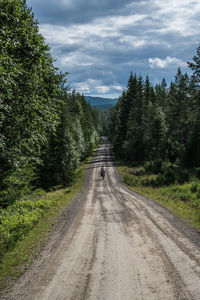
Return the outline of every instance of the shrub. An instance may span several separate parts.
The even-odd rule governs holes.
[[[147,179],[143,179],[141,182],[142,186],[150,186],[151,185],[150,180],[151,179],[145,178]]]
[[[194,175],[198,178],[200,178],[200,168],[195,168],[194,171]]]
[[[183,184],[183,183],[188,181],[190,176],[189,171],[185,169],[180,169],[176,174],[176,179],[179,184]]]
[[[144,163],[144,167],[147,172],[152,172],[153,168],[153,161],[147,161]]]
[[[156,179],[158,187],[160,185],[169,185],[175,183],[175,173],[173,169],[174,168],[168,167],[170,168],[166,168],[163,174],[159,174]]]
[[[190,190],[192,193],[196,193],[199,185],[198,182],[193,182],[191,185]]]
[[[158,174],[162,172],[163,168],[164,165],[164,168],[167,162],[160,160],[162,159],[158,159],[154,161],[148,161],[144,163],[144,168],[147,172],[151,172],[155,174]]]
[[[130,174],[137,176],[143,175],[145,172],[145,168],[143,167],[134,167],[136,168],[131,168],[129,172],[130,172]]]
[[[155,187],[158,186],[157,183],[156,178],[146,178],[142,180],[141,183],[143,186],[151,186]]]
[[[153,172],[156,174],[160,173],[162,166],[163,162],[162,164],[162,160],[158,159],[160,160],[155,160],[153,163]]]
[[[48,209],[52,206],[55,206],[57,202],[56,200],[43,200],[39,199],[41,200],[31,201],[29,200],[17,201],[12,205],[8,206],[7,209],[2,209],[0,212],[0,253],[4,249],[8,249],[24,234],[36,223],[37,223],[39,219],[45,212]]]
[[[137,184],[137,179],[132,176],[125,175],[123,178],[123,182],[127,185],[129,186],[133,186]]]
[[[3,181],[4,187],[5,185],[5,190],[1,191],[0,194],[0,204],[2,207],[6,207],[11,204],[15,201],[21,198],[26,195],[31,193],[31,182],[34,178],[34,169],[30,164],[27,159],[26,159],[21,162],[21,165],[23,162],[23,167],[21,166],[12,170],[8,172],[7,176]]]
[[[196,186],[196,197],[199,198],[200,198],[200,186],[199,182]]]

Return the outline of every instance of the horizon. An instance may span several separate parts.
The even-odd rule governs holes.
[[[115,100],[119,98],[120,96],[120,94],[117,98],[117,96],[114,98],[108,97],[110,96],[109,94],[106,98],[106,95],[101,96],[97,95],[87,95],[83,94],[85,98],[86,97],[90,97],[97,98],[108,99]]]

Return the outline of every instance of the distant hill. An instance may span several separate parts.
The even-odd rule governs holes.
[[[84,96],[85,100],[93,107],[104,108],[108,108],[113,106],[117,103],[118,99],[104,98],[100,97]]]

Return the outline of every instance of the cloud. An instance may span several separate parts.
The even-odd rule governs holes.
[[[46,24],[45,23],[57,25],[81,24],[85,24],[90,22],[98,17],[114,16],[119,15],[126,13],[126,5],[137,0],[103,0],[99,1],[95,0],[92,1],[78,0],[27,0],[27,4],[32,7],[36,14],[36,17],[40,19],[40,23]]]
[[[157,57],[153,58],[149,58],[148,60],[149,62],[150,68],[154,69],[158,68],[173,68],[182,67],[180,66],[186,67],[186,63],[177,58],[173,57],[173,58],[168,56],[164,59],[161,59]]]
[[[61,65],[62,66],[66,66],[70,68],[74,68],[78,66],[82,66],[87,67],[94,65],[96,63],[98,63],[98,61],[96,58],[83,53],[79,53],[76,51],[69,54],[61,56],[59,60]]]
[[[111,89],[108,87],[101,84],[103,83],[99,80],[97,80],[89,78],[85,81],[81,82],[75,84],[76,89],[81,93],[85,93],[90,94],[92,92],[103,93],[103,94],[108,92]]]
[[[98,18],[90,23],[86,24],[73,24],[69,26],[58,26],[60,25],[55,26],[51,24],[45,24],[40,26],[40,31],[46,38],[50,43],[70,44],[75,42],[78,38],[79,42],[85,40],[89,41],[91,46],[91,37],[93,42],[97,41],[106,42],[100,39],[114,38],[113,37],[121,38],[123,41],[124,34],[123,30],[129,27],[129,39],[133,47],[135,45],[133,44],[134,38],[134,33],[130,34],[130,28],[137,27],[142,20],[147,16],[134,14],[127,16],[121,16]],[[136,47],[139,42],[135,38]]]
[[[199,0],[184,0],[178,1],[170,0],[166,1],[158,0],[151,0],[153,6],[156,10],[155,19],[159,20],[163,23],[161,27],[154,30],[161,34],[170,33],[175,33],[175,32],[183,37],[191,36],[199,32],[199,23],[196,17],[197,14],[199,18],[200,8],[200,4]]]
[[[75,2],[76,1],[70,0],[60,0],[60,2],[64,9],[65,8],[72,8]]]
[[[89,78],[86,81],[77,83],[75,85],[76,90],[80,92],[80,93],[87,94],[106,94],[111,91],[113,92],[113,93],[117,91],[118,92],[123,90],[123,87],[118,85],[113,85],[107,86],[109,85],[103,85],[102,81]]]
[[[40,23],[40,31],[45,37],[47,42],[50,46],[53,57],[57,60],[55,64],[64,72],[69,72],[69,84],[81,92],[97,94],[112,94],[120,93],[126,85],[130,71],[144,76],[148,73],[153,83],[165,77],[170,83],[178,66],[188,72],[185,62],[192,60],[198,45],[200,26],[199,20],[200,14],[200,0],[170,0],[166,1],[160,0],[103,0],[99,1],[71,0],[27,0],[28,5],[32,6]]]

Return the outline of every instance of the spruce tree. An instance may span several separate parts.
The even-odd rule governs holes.
[[[39,32],[38,24],[34,19],[33,14],[26,4],[26,0],[0,0],[0,85],[1,89],[0,110],[0,189],[4,190],[1,202],[2,201],[7,203],[14,200],[22,195],[27,188],[34,176],[34,170],[41,161],[40,156],[41,150],[47,141],[47,137],[49,133],[55,131],[58,120],[58,113],[60,105],[58,99],[60,92],[59,87],[63,77],[54,66],[52,58],[50,54],[49,47],[45,44],[44,39]],[[13,194],[11,197],[11,190]]]
[[[193,61],[192,62],[188,62],[188,66],[193,70],[193,76],[195,79],[195,80],[199,87],[200,85],[200,44],[199,47],[197,49],[197,54],[193,57]]]

